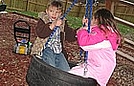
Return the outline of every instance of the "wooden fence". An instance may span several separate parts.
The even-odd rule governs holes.
[[[5,0],[5,2],[7,5],[7,9],[13,9],[22,11],[26,11],[37,12],[45,11],[47,4],[49,0]],[[114,13],[114,15],[117,17],[121,18],[130,22],[134,23],[134,5],[132,4],[124,3],[123,4],[121,0],[119,1],[121,2],[115,3],[114,10],[115,8]],[[77,3],[72,9],[69,13],[68,15],[73,16],[79,17],[83,17],[85,13],[85,5],[81,4],[82,3]],[[68,8],[71,4],[71,2],[67,2],[64,0],[63,1],[64,10],[66,10],[66,8]],[[98,6],[94,7],[93,6],[93,11],[99,8],[105,8],[105,4],[101,3],[99,3]]]
[[[120,18],[128,21],[132,23],[134,23],[134,3],[129,2],[126,0],[120,0],[120,2],[115,4],[115,8],[114,12],[115,16],[119,17]]]

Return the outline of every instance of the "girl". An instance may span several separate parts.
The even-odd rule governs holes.
[[[83,23],[85,23],[85,27],[80,28],[77,32],[77,38],[79,45],[83,50],[88,52],[88,58],[86,62],[87,62],[86,64],[84,63],[78,66],[72,68],[69,72],[74,74],[82,76],[87,78],[90,77],[96,79],[99,85],[102,86],[106,86],[107,83],[115,68],[116,64],[116,56],[115,52],[117,49],[120,43],[121,35],[117,29],[114,18],[110,11],[106,9],[100,9],[95,12],[91,21],[91,30],[89,34],[87,30],[88,25],[87,22],[88,21],[87,19],[83,19]],[[85,68],[87,70],[85,74],[84,73]]]

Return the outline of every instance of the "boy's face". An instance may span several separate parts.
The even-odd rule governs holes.
[[[60,9],[59,11],[58,8],[54,6],[49,6],[47,10],[46,8],[46,13],[47,13],[51,20],[55,20],[60,17],[62,13]]]

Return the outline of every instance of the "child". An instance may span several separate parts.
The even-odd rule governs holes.
[[[83,23],[87,24],[86,25],[86,26],[81,28],[77,31],[77,35],[79,46],[84,50],[88,52],[88,58],[86,62],[88,64],[84,63],[78,66],[72,68],[69,72],[74,74],[82,76],[87,78],[90,77],[96,79],[99,85],[102,86],[106,86],[107,83],[115,68],[116,64],[116,56],[115,51],[117,50],[118,46],[120,43],[121,36],[119,32],[116,27],[114,18],[110,11],[105,9],[100,9],[95,12],[91,21],[91,30],[89,34],[87,30],[88,25],[87,22],[88,21],[87,19],[83,19]],[[84,73],[84,69],[86,69],[86,72],[84,76]]]
[[[40,18],[41,17],[38,22],[36,29],[37,37],[34,43],[31,54],[42,59],[47,63],[51,65],[64,71],[69,71],[70,69],[70,68],[66,60],[65,56],[67,55],[63,47],[63,41],[67,40],[67,41],[71,42],[72,41],[76,41],[75,33],[77,32],[73,30],[74,29],[68,27],[67,22],[65,19],[61,20],[60,18],[62,14],[63,8],[62,4],[61,2],[56,0],[49,3],[46,10],[46,13],[44,12],[40,14]],[[52,38],[47,42],[48,39],[56,26],[58,26],[58,28],[54,33],[52,36]],[[47,45],[44,44],[48,43],[47,44]]]

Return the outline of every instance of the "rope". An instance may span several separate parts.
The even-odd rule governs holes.
[[[77,0],[74,0],[72,4],[71,5],[63,15],[61,19],[63,20],[73,7],[75,4],[76,2],[77,4]]]
[[[76,2],[77,4],[77,0],[74,0],[72,4],[71,5],[63,15],[61,18],[62,21],[67,15],[73,7],[75,4]],[[56,26],[53,31],[50,35],[45,45],[46,47],[48,43],[51,39],[53,35],[59,27],[60,26]]]
[[[92,16],[92,10],[93,0],[87,0],[86,5],[86,9],[85,18],[88,18],[88,30],[87,30],[89,34],[90,32],[90,27]],[[84,76],[85,76],[88,70],[87,66],[88,52],[89,51],[85,51],[84,60],[84,68],[85,66],[84,71]],[[80,57],[82,54],[82,50],[80,50]],[[85,26],[84,24],[83,26]]]
[[[88,30],[87,30],[89,34],[90,32],[90,27],[92,15],[92,10],[93,0],[87,0],[86,3],[86,7],[85,18],[88,18],[89,22],[88,20]],[[88,57],[88,52],[86,50],[84,57],[84,62],[86,62]],[[83,52],[84,51],[80,50],[80,57],[82,57]],[[85,26],[85,25],[86,24],[82,25]]]
[[[87,3],[89,5],[85,5],[87,6],[86,9],[86,15],[84,16],[88,16],[88,30],[87,30],[89,34],[90,32],[90,27],[92,16],[92,6],[93,0],[88,0]],[[86,50],[86,54],[84,59],[85,61],[86,62],[87,62],[88,56],[88,52]],[[87,10],[88,8],[89,10],[90,11]],[[89,15],[87,15],[88,12]],[[90,6],[90,10],[89,8]]]

